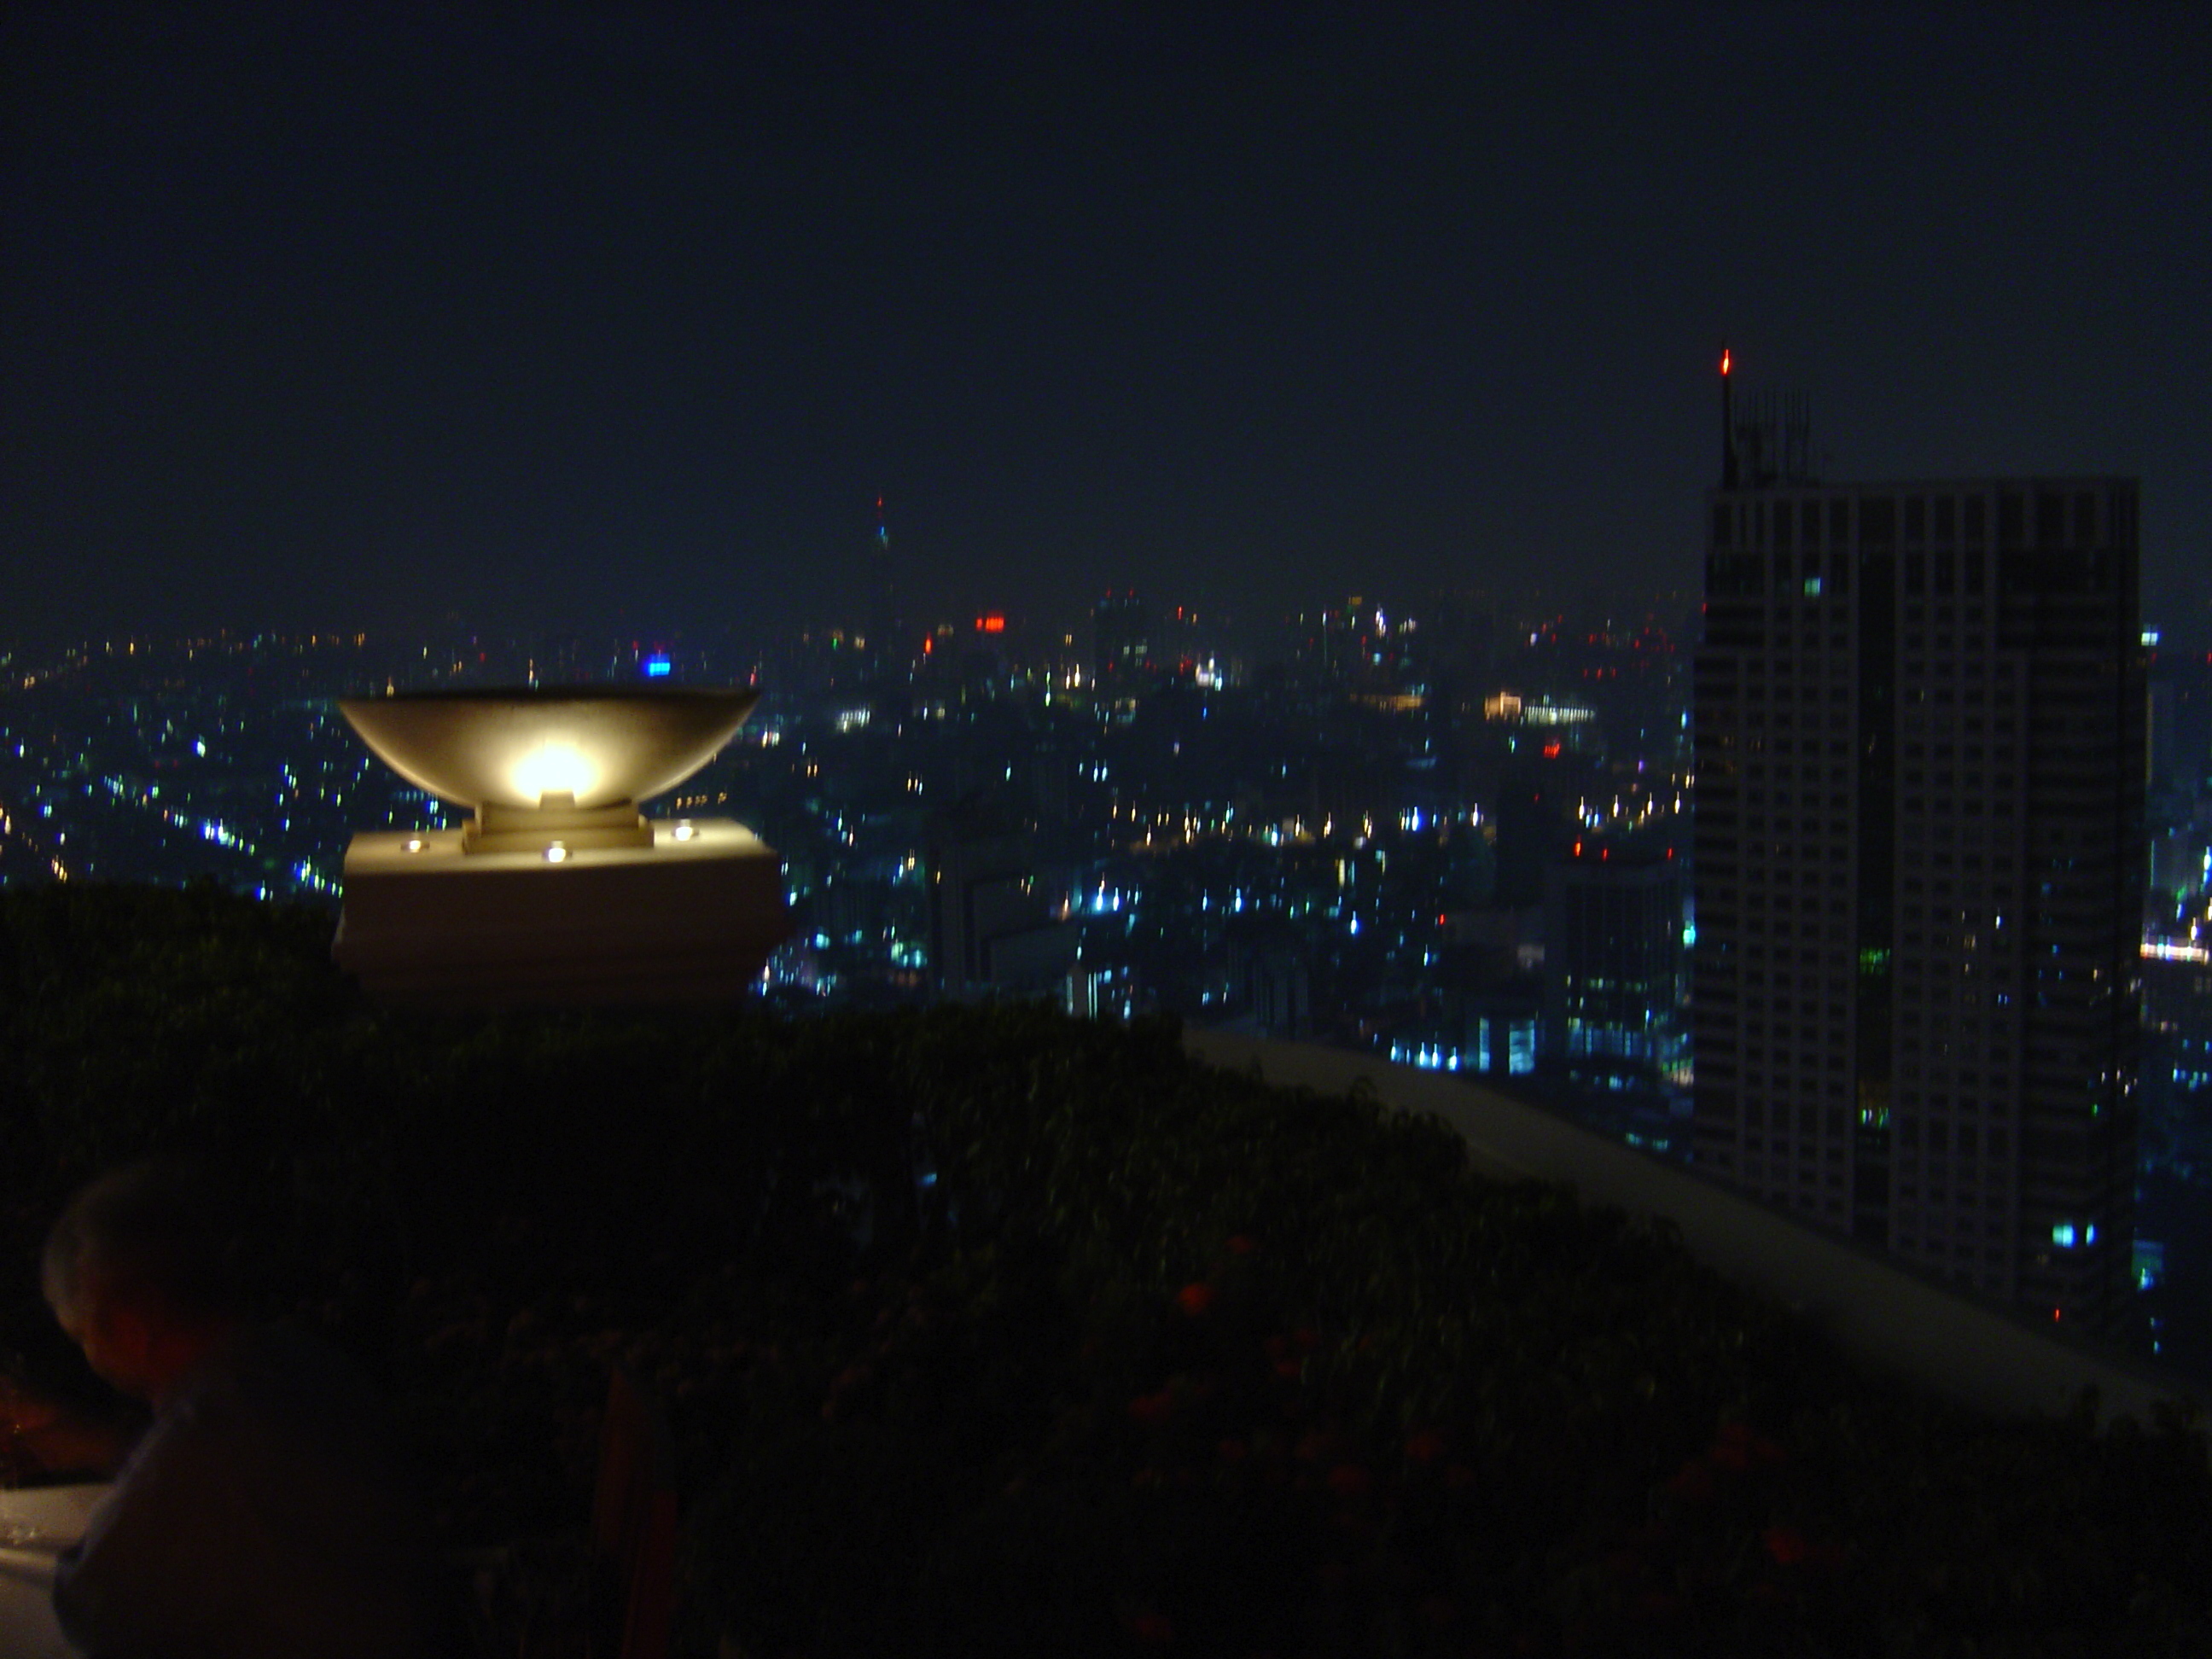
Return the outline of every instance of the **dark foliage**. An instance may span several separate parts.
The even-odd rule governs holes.
[[[1561,1189],[1480,1182],[1443,1127],[1198,1068],[1166,1026],[1087,1027],[1027,1007],[779,1022],[755,1014],[424,1016],[370,1009],[327,964],[326,920],[196,892],[60,889],[0,900],[0,1213],[8,1226],[0,1336],[57,1385],[86,1388],[37,1304],[32,1258],[54,1207],[95,1170],[152,1151],[196,1155],[233,1178],[270,1304],[325,1325],[380,1371],[423,1444],[452,1542],[482,1546],[553,1532],[580,1519],[607,1367],[629,1364],[672,1404],[686,1483],[685,1608],[694,1648],[756,1654],[1088,1652],[1161,1645],[1217,1653],[2055,1654],[2212,1651],[2212,1493],[2201,1441],[2179,1425],[1990,1424],[1859,1378],[1782,1316],[1704,1273],[1665,1235],[1581,1208]]]

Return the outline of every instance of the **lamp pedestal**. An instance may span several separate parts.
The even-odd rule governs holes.
[[[344,858],[344,907],[332,955],[377,1000],[394,1004],[481,1005],[733,1002],[751,988],[769,954],[791,928],[777,855],[750,832],[726,818],[641,822],[650,838],[645,844],[593,845],[594,836],[511,850],[468,849],[469,831],[365,832],[354,836]]]

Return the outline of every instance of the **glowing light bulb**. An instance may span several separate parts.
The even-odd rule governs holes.
[[[550,741],[521,759],[514,772],[514,786],[526,800],[541,800],[549,796],[583,797],[597,785],[599,769],[575,745]]]
[[[550,842],[543,854],[546,862],[556,864],[566,861],[569,855],[565,842],[556,840]]]

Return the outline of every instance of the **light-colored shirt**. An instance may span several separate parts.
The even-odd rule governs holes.
[[[432,1579],[398,1450],[368,1383],[340,1355],[304,1333],[282,1326],[244,1329],[206,1358],[171,1395],[76,1544],[57,1562],[53,1603],[64,1632],[92,1659],[413,1659],[432,1652]]]

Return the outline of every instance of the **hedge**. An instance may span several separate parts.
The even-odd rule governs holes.
[[[93,1389],[37,1304],[32,1256],[56,1206],[98,1168],[155,1151],[199,1158],[234,1182],[270,1306],[327,1328],[381,1378],[423,1452],[444,1543],[457,1547],[550,1535],[580,1526],[607,1368],[627,1364],[669,1402],[682,1458],[687,1650],[754,1655],[1008,1652],[2042,1654],[2212,1652],[2212,1478],[2194,1425],[1984,1420],[1859,1375],[1782,1313],[1705,1272],[1663,1231],[1581,1206],[1561,1188],[1480,1180],[1442,1125],[1209,1070],[1186,1059],[1170,1024],[1088,1025],[1028,1006],[775,1020],[756,1012],[428,1015],[372,1008],[328,964],[326,919],[214,892],[66,887],[0,895],[0,1207],[12,1269],[0,1294],[0,1341],[51,1387]]]

